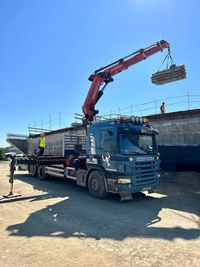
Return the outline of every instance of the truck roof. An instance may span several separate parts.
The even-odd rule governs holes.
[[[100,129],[106,128],[104,129],[116,128],[114,129],[122,127],[123,128],[129,127],[130,128],[136,128],[140,129],[146,127],[148,127],[149,129],[150,125],[149,124],[139,123],[128,121],[112,120],[114,121],[110,120],[111,121],[107,120],[109,121],[101,121],[90,126],[91,129],[97,129],[102,128]]]

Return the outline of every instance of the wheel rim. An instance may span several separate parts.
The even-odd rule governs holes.
[[[99,182],[97,178],[95,177],[92,181],[91,185],[92,189],[94,192],[98,192],[99,188]]]

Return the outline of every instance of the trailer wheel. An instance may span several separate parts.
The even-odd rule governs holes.
[[[39,179],[41,180],[45,180],[49,177],[48,176],[45,171],[45,166],[39,165],[37,169],[37,174]]]
[[[106,192],[105,184],[103,175],[98,171],[94,171],[89,175],[88,184],[88,189],[90,193],[93,197],[103,199],[101,198],[106,198],[108,196],[108,192]]]
[[[33,177],[37,175],[37,169],[36,165],[30,165],[29,168],[29,174]]]

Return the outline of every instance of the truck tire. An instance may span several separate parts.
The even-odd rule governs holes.
[[[37,169],[37,175],[40,180],[45,180],[49,177],[48,176],[45,171],[45,166],[41,165],[39,165]]]
[[[37,175],[37,169],[36,165],[30,165],[29,168],[29,174],[33,177]]]
[[[88,183],[88,188],[89,192],[93,197],[103,199],[101,198],[106,198],[108,196],[108,192],[106,192],[106,190],[104,178],[100,171],[92,171],[89,176]]]

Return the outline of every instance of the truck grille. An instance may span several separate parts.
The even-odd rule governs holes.
[[[155,183],[157,178],[156,168],[155,163],[155,161],[148,161],[144,162],[135,162],[135,178],[133,182],[134,185],[137,186],[143,186]]]

